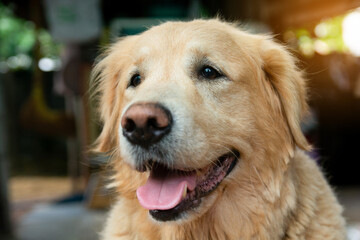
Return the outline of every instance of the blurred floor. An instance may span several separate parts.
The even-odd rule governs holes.
[[[336,189],[336,191],[340,202],[344,207],[344,215],[346,219],[349,224],[356,223],[360,224],[360,187],[344,187]]]
[[[10,192],[13,221],[15,225],[16,240],[94,240],[99,239],[98,234],[102,227],[106,215],[106,211],[89,209],[83,201],[78,200],[64,201],[59,201],[71,197],[72,186],[70,178],[65,177],[15,177],[10,179]]]
[[[13,220],[15,223],[25,214],[32,209],[32,207],[40,203],[45,203],[50,202],[56,199],[69,195],[71,192],[71,180],[66,177],[12,177],[9,182],[10,197],[12,204],[12,212]]]
[[[347,230],[348,240],[360,240],[360,187],[340,187],[335,190],[337,194],[338,198],[340,202],[344,207],[344,217],[346,218],[347,224]]]
[[[95,240],[99,239],[99,233],[103,226],[106,216],[105,211],[92,210],[85,207],[83,203],[78,202],[76,203],[48,204],[38,205],[19,222],[16,231],[18,240]]]
[[[79,201],[59,204],[53,201],[69,194],[71,187],[70,179],[64,178],[37,178],[22,178],[12,179],[10,188],[12,193],[13,205],[13,214],[16,225],[17,240],[91,240],[99,239],[99,233],[103,225],[106,218],[106,211],[89,209],[84,203]],[[348,223],[348,240],[360,240],[360,187],[343,187],[336,190],[339,200],[345,209],[344,214]]]
[[[71,193],[71,182],[70,178],[66,177],[14,177],[10,179],[10,197],[13,202],[28,200],[45,199],[53,199]]]

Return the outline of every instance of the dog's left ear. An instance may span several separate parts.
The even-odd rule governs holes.
[[[281,45],[270,39],[264,39],[263,43],[261,47],[262,68],[265,74],[266,81],[268,81],[278,100],[281,106],[280,107],[281,113],[288,127],[292,139],[293,149],[297,146],[304,150],[308,150],[311,148],[301,130],[300,124],[302,119],[309,109],[306,100],[306,83],[301,71],[297,67],[293,56]]]

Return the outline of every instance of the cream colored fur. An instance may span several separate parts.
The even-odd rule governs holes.
[[[102,240],[139,239],[161,239],[165,240],[180,239],[227,239],[231,240],[266,239],[297,239],[345,239],[343,210],[316,163],[303,152],[310,148],[300,129],[300,121],[307,111],[305,82],[292,57],[284,48],[267,36],[249,34],[240,30],[233,25],[217,20],[196,20],[189,22],[170,22],[154,27],[140,35],[124,38],[110,47],[94,70],[95,85],[99,95],[99,111],[104,124],[103,130],[96,143],[95,151],[109,153],[115,173],[114,181],[119,197],[111,211],[102,235]],[[178,221],[161,223],[151,219],[147,210],[141,207],[136,198],[135,190],[145,182],[149,173],[140,173],[133,170],[136,159],[130,145],[122,135],[120,120],[123,113],[130,105],[138,102],[156,102],[162,104],[173,112],[176,123],[169,138],[161,144],[170,150],[167,156],[173,165],[180,168],[188,167],[199,169],[209,165],[218,157],[231,149],[237,149],[240,153],[240,160],[233,170],[210,195],[203,198],[200,206]],[[209,60],[225,74],[226,80],[206,81],[197,77],[196,68],[205,59]],[[128,88],[129,79],[135,70],[142,73],[142,83],[135,88]]]

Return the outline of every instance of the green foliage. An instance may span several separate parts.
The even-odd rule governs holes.
[[[30,54],[31,51],[35,43],[35,27],[33,23],[17,18],[12,13],[11,9],[5,6],[0,3],[0,56],[0,60],[5,60],[10,57],[20,54]]]
[[[324,55],[328,54],[332,52],[338,52],[343,53],[348,51],[343,39],[342,34],[342,23],[345,16],[339,16],[327,19],[326,19],[314,26],[303,28],[294,29],[290,30],[284,34],[285,41],[290,42],[295,42],[295,47],[298,48],[303,55],[310,57],[316,52],[320,54]],[[294,39],[287,39],[285,38],[296,38]]]
[[[43,57],[54,58],[58,58],[61,49],[61,45],[57,43],[56,44],[48,31],[42,29],[38,31],[38,37],[40,45],[40,50],[41,54]]]
[[[41,57],[46,57],[55,59],[59,57],[61,46],[59,43],[55,43],[48,31],[41,29],[36,29],[36,28],[33,22],[24,20],[15,16],[11,8],[0,3],[0,72],[5,70],[4,66],[6,65],[10,70],[27,69],[31,66],[34,50],[37,40],[39,44]]]
[[[334,51],[339,52],[343,52],[347,51],[347,49],[343,40],[342,33],[342,23],[344,19],[344,16],[339,16],[327,20],[322,22],[315,27],[318,29],[324,28],[323,35],[319,29],[320,33],[316,34],[318,38],[319,39],[325,42],[329,47],[331,52]]]

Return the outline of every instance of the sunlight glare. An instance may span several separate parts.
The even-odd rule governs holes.
[[[347,47],[348,47],[352,54],[356,56],[360,56],[360,9],[357,9],[357,10],[349,14],[345,17],[342,25],[343,29],[343,39]]]

